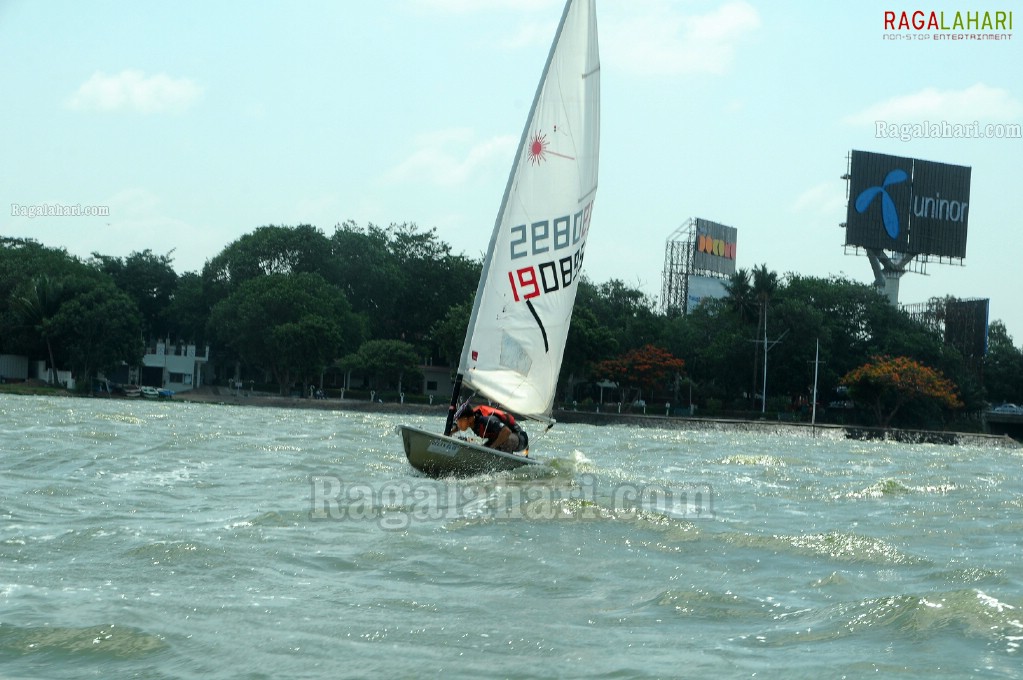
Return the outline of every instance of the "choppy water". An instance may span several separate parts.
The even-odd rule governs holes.
[[[203,405],[0,396],[0,676],[7,678],[364,678],[368,677],[649,678],[661,677],[902,678],[1023,677],[1023,497],[1020,450],[859,442],[738,433],[560,425],[545,438],[533,437],[533,450],[554,463],[543,471],[456,481],[419,478],[405,462],[393,416]],[[427,428],[440,423],[413,417],[407,421]]]

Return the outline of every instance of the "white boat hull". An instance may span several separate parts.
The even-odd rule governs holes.
[[[455,476],[472,476],[516,469],[524,466],[541,464],[537,461],[519,454],[503,452],[480,445],[410,426],[400,427],[406,455],[411,465],[418,470],[432,477]]]

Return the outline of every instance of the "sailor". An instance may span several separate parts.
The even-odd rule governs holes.
[[[522,429],[511,415],[499,409],[482,405],[473,408],[467,400],[457,409],[454,420],[455,426],[448,434],[450,435],[457,431],[463,432],[469,429],[484,440],[485,446],[506,452],[528,455],[528,438],[526,432]]]

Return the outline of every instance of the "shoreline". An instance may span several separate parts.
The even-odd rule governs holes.
[[[553,416],[557,422],[601,426],[614,424],[657,429],[691,430],[731,430],[868,441],[895,441],[903,443],[957,444],[1014,448],[1023,448],[1023,444],[1007,435],[930,430],[884,429],[874,427],[827,424],[812,425],[804,422],[760,419],[754,420],[616,413],[587,412],[555,409]],[[377,402],[359,399],[315,399],[254,393],[244,395],[220,394],[218,388],[202,388],[174,395],[170,402],[318,410],[348,412],[364,412],[444,417],[449,406],[445,403],[429,404]],[[1,394],[76,397],[71,394],[5,390]]]
[[[905,443],[957,444],[1014,448],[1023,448],[1023,444],[1006,435],[944,431],[891,429],[885,430],[876,427],[823,424],[761,419],[755,420],[589,412],[555,409],[553,414],[557,422],[598,426],[616,424],[662,429],[735,430],[819,436],[835,439],[853,439],[867,441],[895,441]],[[315,399],[258,394],[247,396],[224,395],[201,391],[193,391],[174,396],[176,400],[197,403],[228,404],[250,406],[419,415],[434,415],[442,419],[446,414],[449,405],[441,403],[431,405],[371,402],[366,400]]]

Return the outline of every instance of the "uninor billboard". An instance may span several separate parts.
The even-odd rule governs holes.
[[[954,258],[964,258],[966,254],[971,167],[961,166],[855,150],[851,152],[850,175],[850,198],[847,211],[846,244],[860,247]]]

